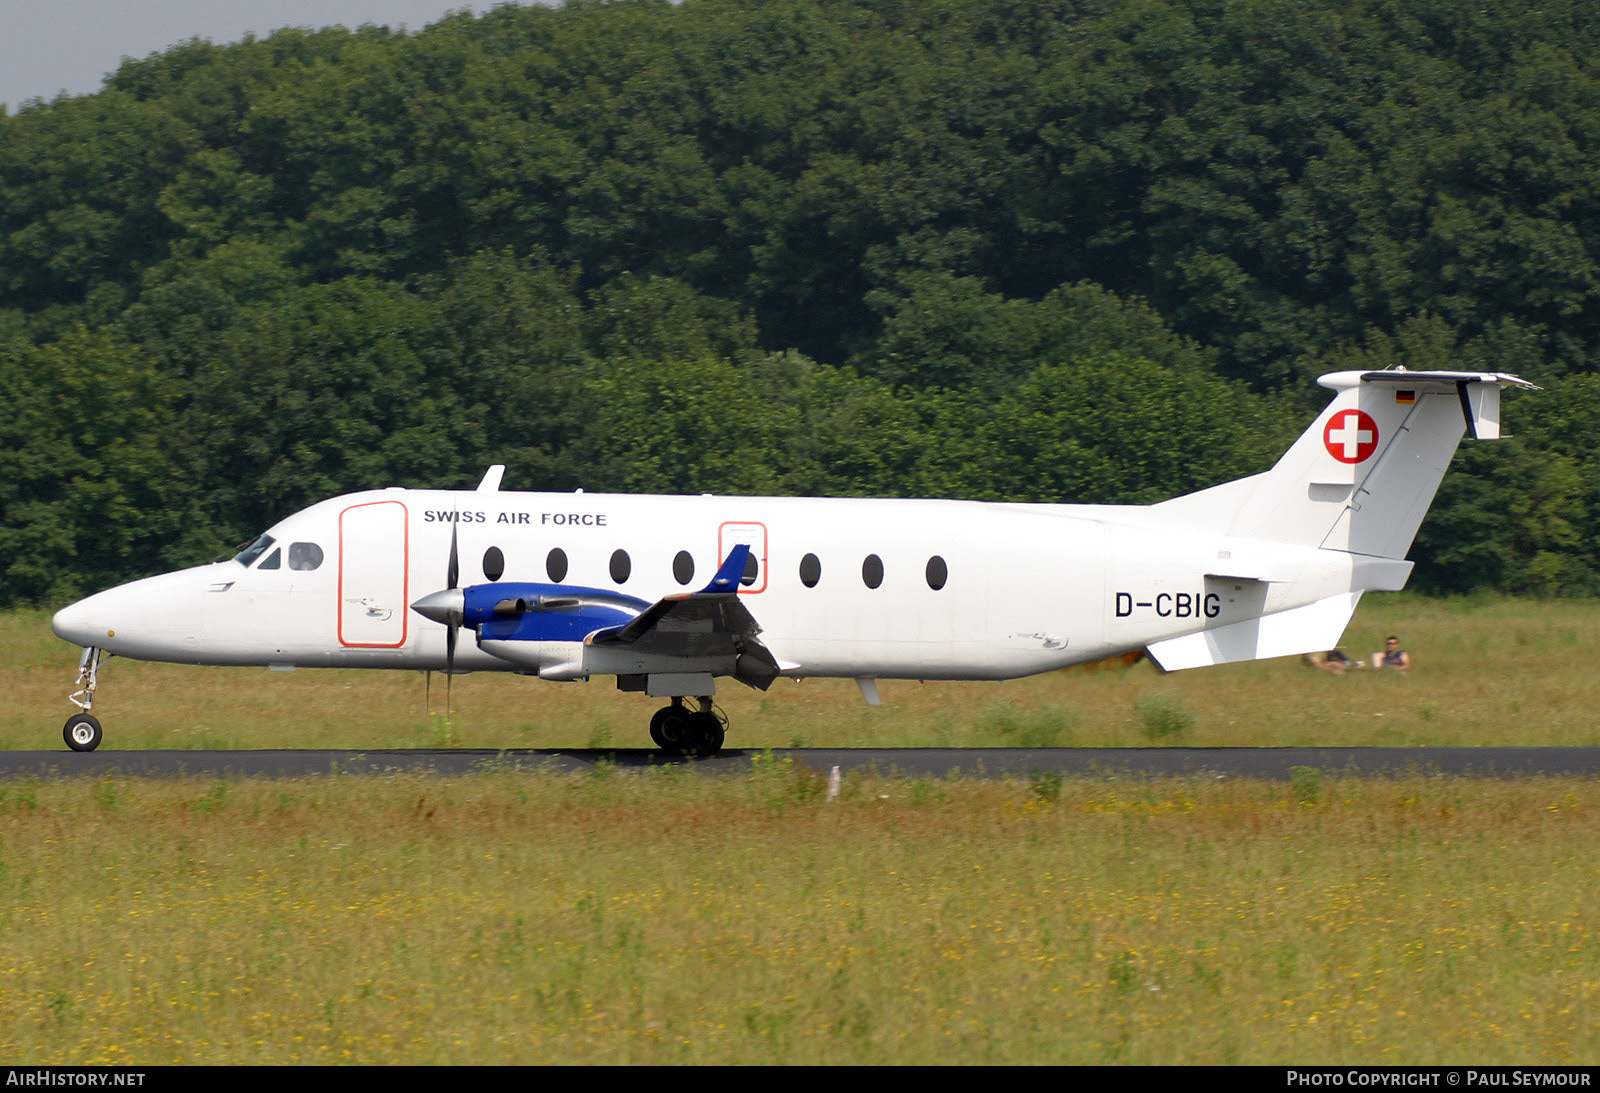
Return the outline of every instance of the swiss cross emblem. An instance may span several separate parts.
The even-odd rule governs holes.
[[[1348,409],[1335,414],[1329,421],[1324,431],[1324,445],[1329,454],[1337,461],[1347,464],[1356,464],[1364,461],[1373,455],[1378,445],[1378,431],[1374,418],[1359,409]]]

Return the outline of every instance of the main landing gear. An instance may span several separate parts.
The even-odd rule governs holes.
[[[696,698],[700,709],[692,711],[686,708],[682,697],[674,697],[670,705],[661,708],[652,717],[649,730],[652,739],[663,751],[697,757],[713,756],[719,752],[725,739],[726,719],[713,709],[711,696]]]
[[[100,743],[103,737],[102,727],[96,718],[89,712],[93,707],[94,695],[98,685],[98,667],[105,658],[98,647],[89,646],[84,648],[80,661],[77,683],[79,689],[68,696],[70,701],[82,711],[68,719],[63,730],[64,741],[72,750],[85,752],[94,750]]]

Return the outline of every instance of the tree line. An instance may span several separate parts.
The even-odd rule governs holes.
[[[314,499],[362,487],[472,485],[489,462],[508,463],[508,488],[1146,502],[1265,468],[1318,404],[1317,372],[1395,365],[1513,370],[1551,389],[1507,405],[1513,440],[1464,448],[1418,543],[1418,585],[1438,591],[1600,592],[1600,254],[1600,18],[1585,4],[1190,0],[692,0],[572,4],[451,14],[421,32],[293,30],[225,46],[195,40],[122,66],[96,94],[13,105],[0,119],[0,604],[51,601],[143,573],[204,560]]]

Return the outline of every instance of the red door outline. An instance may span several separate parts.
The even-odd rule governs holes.
[[[354,505],[342,510],[339,517],[338,635],[340,646],[351,648],[398,648],[405,645],[409,632],[409,511],[402,502],[395,500],[384,500]],[[398,602],[391,607],[401,615],[399,640],[394,642],[349,640],[346,636],[346,575],[352,568],[361,564],[359,559],[350,559],[347,554],[346,519],[359,510],[376,508],[391,505],[400,509],[401,567],[399,583],[400,595]],[[364,616],[352,611],[350,628],[355,629],[357,621]],[[352,539],[359,542],[361,535],[352,532]],[[368,512],[362,516],[375,515]]]
[[[751,595],[760,593],[765,590],[768,584],[767,529],[764,523],[749,521],[728,521],[718,526],[718,549],[716,565],[720,566],[733,546],[743,543],[750,545],[753,554],[758,560],[758,583],[747,587],[742,585],[737,591],[742,594]]]

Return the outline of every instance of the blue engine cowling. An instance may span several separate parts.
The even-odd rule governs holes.
[[[650,606],[646,601],[607,590],[568,585],[521,582],[498,582],[464,588],[463,624],[477,631],[480,640],[521,641],[581,641],[593,632],[626,624]]]

